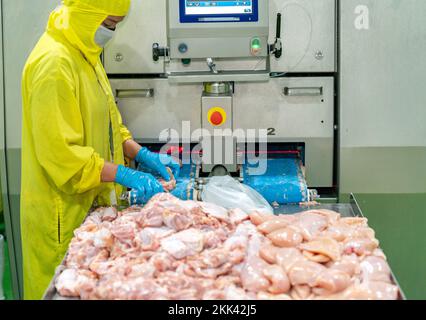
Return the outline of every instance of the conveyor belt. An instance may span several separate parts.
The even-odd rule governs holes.
[[[302,163],[300,159],[291,157],[287,158],[267,159],[267,170],[265,174],[261,175],[250,175],[251,169],[256,168],[257,165],[246,164],[243,168],[244,172],[244,183],[257,191],[270,203],[277,203],[281,205],[290,204],[297,204],[309,201],[309,192],[302,168]]]
[[[196,165],[184,165],[181,169],[179,177],[175,177],[176,181],[176,187],[171,193],[178,198],[184,200],[193,200],[194,184],[194,179],[196,171]]]
[[[297,157],[288,157],[267,159],[266,173],[259,175],[254,175],[253,172],[257,165],[253,165],[248,163],[242,166],[243,174],[243,183],[254,189],[259,193],[271,204],[275,203],[280,205],[295,204],[310,201],[308,187],[304,175],[302,167],[303,167],[302,161]],[[170,192],[175,196],[183,200],[190,200],[194,199],[195,182],[197,167],[194,163],[190,165],[184,165],[181,170],[179,177],[175,177],[177,184],[176,189]],[[158,174],[140,164],[138,170],[145,172],[150,173],[159,178]],[[139,204],[136,199],[132,199],[132,193],[130,193],[130,205]]]

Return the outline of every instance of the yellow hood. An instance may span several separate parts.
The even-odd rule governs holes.
[[[96,44],[94,39],[96,31],[104,20],[109,16],[123,16],[127,15],[130,5],[130,0],[63,0],[61,5],[51,13],[48,24],[48,31],[55,33],[61,33],[72,46],[80,50],[89,62],[94,66],[98,63],[102,48]]]

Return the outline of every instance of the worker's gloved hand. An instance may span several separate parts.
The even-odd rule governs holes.
[[[162,185],[150,174],[130,169],[123,166],[119,164],[115,180],[115,182],[119,184],[137,191],[138,195],[146,202],[156,194],[164,192]]]
[[[131,206],[138,205],[144,205],[152,198],[147,198],[145,194],[142,192],[135,189],[132,189],[129,193],[129,197],[128,199],[129,203]]]
[[[178,178],[180,171],[180,165],[173,157],[163,154],[159,154],[151,152],[146,148],[142,148],[138,153],[135,159],[136,161],[157,172],[161,175],[161,177],[167,181],[170,181],[170,176],[167,170],[167,166],[171,169],[174,177]]]

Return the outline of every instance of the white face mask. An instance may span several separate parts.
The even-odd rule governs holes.
[[[114,30],[109,29],[101,25],[98,29],[95,34],[95,41],[100,47],[104,47],[113,37],[114,35]]]

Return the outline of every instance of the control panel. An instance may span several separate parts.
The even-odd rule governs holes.
[[[226,0],[218,1],[196,0],[168,0],[168,29],[169,55],[171,59],[195,59],[218,58],[237,58],[266,57],[268,53],[269,19],[269,1],[249,0],[244,1]]]

